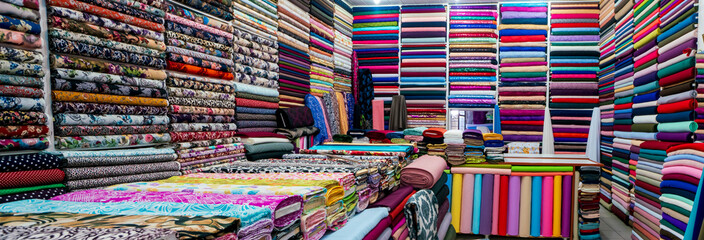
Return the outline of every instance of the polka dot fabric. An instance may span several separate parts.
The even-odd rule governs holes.
[[[60,167],[61,160],[58,156],[50,154],[24,154],[22,155],[0,156],[0,172],[6,172],[23,171],[36,170],[55,169]]]
[[[0,204],[3,203],[22,200],[29,199],[49,199],[53,197],[67,193],[66,188],[51,188],[47,189],[44,189],[33,191],[17,193],[16,194],[0,195]]]

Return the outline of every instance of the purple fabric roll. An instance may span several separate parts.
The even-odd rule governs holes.
[[[654,39],[643,46],[634,52],[634,55],[637,56],[638,56],[652,49],[653,47],[657,47],[657,43],[655,39]]]
[[[547,77],[534,77],[532,78],[501,78],[501,81],[512,82],[543,82],[547,81]]]
[[[658,132],[656,136],[657,139],[661,141],[683,142],[693,142],[695,139],[694,134],[690,132]]]
[[[533,12],[547,12],[547,7],[523,7],[515,6],[517,7],[509,6],[504,6],[500,8],[500,11],[504,12],[507,11],[514,11]]]
[[[481,212],[480,232],[478,233],[485,235],[490,235],[492,228],[492,220],[493,198],[493,186],[494,174],[483,174],[482,187]]]
[[[491,10],[495,10],[498,8],[494,5],[464,5],[460,6],[454,5],[449,8],[454,9],[484,9]]]
[[[523,125],[502,125],[502,130],[524,131],[541,131],[543,130],[543,126]]]
[[[653,72],[647,74],[640,77],[634,79],[633,85],[636,86],[640,86],[657,80],[657,71],[653,71]]]
[[[520,141],[533,142],[537,142],[542,141],[542,135],[504,135],[504,141]]]
[[[587,142],[587,138],[555,138],[555,142]]]
[[[442,31],[443,32],[433,31],[426,31],[422,32],[402,32],[401,35],[402,38],[418,38],[437,37],[443,37],[447,36],[446,32]]]
[[[518,235],[519,229],[519,219],[520,203],[521,195],[520,197],[521,180],[521,176],[510,176],[509,182],[508,211],[508,223],[507,234],[514,236]]]
[[[587,35],[569,36],[554,35],[550,37],[550,41],[599,41],[599,36],[597,35]]]
[[[561,233],[562,237],[569,237],[570,233],[570,223],[572,196],[571,192],[572,188],[572,176],[563,176],[562,191],[563,194],[562,199],[562,214],[561,221],[562,219],[561,229]]]
[[[455,103],[474,104],[496,104],[496,101],[493,99],[460,99],[452,98],[454,99],[449,99],[449,102],[451,103]]]
[[[535,12],[515,11],[503,11],[503,7],[502,10],[501,19],[513,19],[522,18],[520,19],[527,18],[547,18],[547,12]]]
[[[533,116],[537,115],[544,116],[545,113],[544,110],[519,110],[505,109],[501,109],[500,111],[500,115],[503,116]]]
[[[683,54],[683,50],[690,48],[691,49],[696,49],[696,39],[692,38],[694,39],[692,39],[665,52],[659,55],[657,59],[661,63],[676,57]]]
[[[500,116],[501,120],[510,121],[539,121],[544,120],[544,116]]]
[[[492,86],[458,86],[454,85],[456,86],[450,86],[450,90],[492,90]]]
[[[570,128],[553,128],[553,132],[562,133],[589,133],[589,129]]]
[[[682,222],[679,220],[673,217],[672,217],[666,213],[663,212],[663,216],[662,214],[663,220],[664,220],[670,223],[676,227],[680,230],[684,231],[686,228],[687,224]]]

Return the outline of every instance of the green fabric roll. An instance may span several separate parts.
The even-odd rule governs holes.
[[[505,164],[476,164],[466,163],[468,164],[455,165],[457,166],[452,166],[452,168],[468,167],[475,168],[489,168],[506,169],[510,169],[511,167],[511,165]]]
[[[615,119],[614,122],[615,125],[631,125],[633,124],[633,120],[631,119]]]
[[[284,151],[293,151],[293,145],[290,143],[280,143],[276,142],[278,143],[270,143],[250,144],[246,144],[244,145],[247,152],[247,155],[267,152]]]
[[[509,78],[513,78],[532,77],[545,77],[547,76],[547,72],[503,72],[505,73],[501,73],[501,77]]]
[[[452,224],[450,225],[446,234],[444,240],[455,240],[457,236],[456,235],[456,231]]]
[[[619,157],[613,157],[613,160],[615,160],[625,164],[628,164],[629,162],[630,161]]]
[[[632,103],[633,97],[634,96],[630,96],[628,97],[615,99],[614,102],[614,104],[623,104]]]
[[[633,16],[637,16],[642,12],[645,10],[649,10],[644,14],[644,17],[646,17],[659,6],[659,3],[654,4],[656,5],[651,6],[651,5],[654,0],[647,0],[649,1],[642,2],[638,5],[644,6],[635,10]]]
[[[641,123],[639,124],[633,124],[631,128],[632,131],[635,132],[657,132],[657,125],[659,124],[651,123]]]
[[[348,135],[337,134],[333,136],[334,143],[335,142],[341,142],[350,143],[354,140],[353,139],[352,137]]]
[[[684,235],[684,231],[683,231],[669,222],[667,221],[661,221],[661,224],[665,226],[666,226],[679,234]]]
[[[681,121],[683,122],[662,123],[658,124],[657,128],[659,132],[695,132],[698,128],[698,124],[694,121]]]
[[[639,158],[643,158],[651,160],[660,162],[664,162],[664,160],[666,157],[666,156],[650,154],[648,153],[640,153],[639,156]]]
[[[571,166],[512,166],[511,169],[512,172],[569,172],[574,171],[574,168]]]
[[[656,155],[667,156],[667,152],[663,150],[649,149],[641,148],[640,151],[640,153],[644,153]]]
[[[676,73],[695,66],[696,64],[696,58],[694,57],[690,57],[679,62],[671,65],[662,69],[658,70],[657,75],[659,78],[663,78]]]
[[[373,11],[355,12],[354,11],[353,16],[360,16],[369,15],[388,14],[398,14],[399,12],[399,10],[383,10],[381,11]]]
[[[674,41],[680,37],[684,36],[684,35],[689,33],[692,31],[696,30],[696,28],[694,24],[688,26],[676,33],[669,37],[665,39],[661,42],[658,42],[658,47],[662,48],[668,44]]]
[[[66,186],[63,184],[51,184],[49,185],[45,185],[28,187],[16,188],[4,189],[0,189],[0,195],[16,194],[17,193],[27,192],[45,189],[56,188],[63,188]]]
[[[665,193],[667,194],[662,194],[663,197],[665,197],[673,199],[680,201],[689,205],[693,205],[694,203],[693,201],[682,196],[669,193]]]
[[[642,65],[635,68],[634,67],[634,72],[638,72],[643,70],[657,63],[657,59],[654,59]]]
[[[659,88],[659,81],[654,81],[644,85],[638,86],[633,89],[634,94],[643,93],[645,93]]]
[[[244,92],[239,92],[237,93],[236,94],[237,98],[241,98],[258,100],[277,103],[279,102],[279,98],[277,97],[270,97],[261,95],[257,95]]]
[[[691,212],[683,208],[676,205],[661,201],[660,203],[663,208],[668,208],[674,211],[682,214],[685,216],[690,216]]]

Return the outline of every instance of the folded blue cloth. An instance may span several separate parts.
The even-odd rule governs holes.
[[[537,51],[511,51],[507,52],[502,52],[498,55],[500,59],[507,58],[544,58],[547,56],[545,52]]]

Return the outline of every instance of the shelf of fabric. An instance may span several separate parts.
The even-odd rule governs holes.
[[[639,157],[636,168],[636,178],[634,190],[634,197],[632,201],[634,204],[634,212],[633,210],[634,221],[632,235],[644,239],[659,238],[660,228],[660,222],[653,219],[662,219],[662,213],[659,198],[661,195],[660,186],[662,179],[663,160],[667,157],[666,150],[670,147],[678,144],[674,142],[646,141],[640,144],[640,150]]]
[[[633,14],[633,1],[626,0],[615,2],[616,21],[615,34],[615,56],[616,60],[614,78],[614,136],[612,170],[613,175],[612,182],[612,212],[624,222],[628,222],[631,215],[632,208],[630,192],[633,188],[634,181],[631,181],[631,176],[635,176],[635,170],[638,152],[632,152],[631,147],[637,148],[638,141],[633,143],[632,139],[650,140],[651,134],[635,136],[631,133],[633,121],[633,113],[631,109],[633,104],[634,87],[633,66],[634,62],[633,57],[633,37],[634,33]]]
[[[384,101],[386,108],[390,107],[392,96],[399,94],[399,70],[400,58],[399,60],[400,7],[396,6],[386,6],[382,7],[354,7],[353,10],[354,19],[353,24],[353,35],[352,39],[354,52],[354,56],[357,60],[357,66],[353,66],[358,70],[367,69],[371,72],[371,80],[373,88],[373,98]],[[387,118],[390,114],[386,112],[384,114]],[[360,73],[353,73],[355,76]]]
[[[352,25],[354,20],[352,14],[353,10],[347,2],[343,0],[335,0],[334,27],[335,36],[334,49],[334,74],[335,76],[334,89],[343,92],[352,92],[352,61],[353,45],[352,41],[353,33],[353,29]]]
[[[697,207],[695,200],[697,192],[697,187],[700,183],[700,179],[702,175],[701,167],[702,163],[695,159],[701,159],[697,156],[702,152],[701,144],[683,144],[681,145],[672,147],[667,150],[667,156],[664,160],[662,171],[662,181],[659,189],[661,194],[659,198],[660,207],[662,211],[662,218],[660,222],[660,233],[659,237],[662,239],[685,239],[683,236],[690,220],[693,209]]]
[[[335,68],[333,55],[334,49],[335,34],[333,29],[334,21],[334,7],[332,2],[328,0],[311,0],[310,21],[310,45],[311,67],[310,75],[311,89],[311,94],[318,96],[322,96],[327,93],[333,93],[334,81],[334,68]]]
[[[614,54],[615,50],[614,37],[615,28],[614,9],[615,5],[613,0],[605,0],[600,2],[600,7],[601,11],[599,16],[600,34],[599,50],[601,54],[599,58],[599,66],[600,70],[598,73],[599,83],[598,87],[601,116],[600,160],[604,165],[601,170],[600,187],[600,203],[607,209],[611,209],[612,201],[612,191],[611,193],[612,177],[613,142],[614,136],[613,132],[614,112],[614,87],[615,59]]]
[[[29,199],[46,199],[68,192],[64,184],[66,173],[59,167],[63,167],[63,160],[59,154],[42,152],[43,153],[20,154],[0,156],[0,178],[2,181],[0,188],[0,203]]]
[[[401,35],[400,94],[405,96],[408,113],[408,127],[443,127],[447,124],[445,112],[435,113],[431,110],[444,110],[446,105],[446,89],[447,83],[446,79],[447,63],[447,20],[446,5],[413,5],[401,7]]]
[[[2,117],[0,131],[0,153],[9,154],[42,150],[50,147],[48,117],[45,113],[48,107],[45,97],[45,76],[49,74],[43,66],[45,55],[41,52],[49,47],[43,45],[40,35],[42,31],[40,24],[39,6],[34,2],[11,1],[0,3],[0,8],[7,9],[0,14],[0,31],[4,37],[0,42],[4,44],[0,48],[0,96],[3,100],[0,109]]]
[[[279,77],[280,107],[292,107],[303,106],[305,95],[310,92],[310,79],[311,65],[310,50],[309,46],[310,42],[310,28],[311,26],[309,13],[310,9],[310,1],[306,0],[278,0],[279,26],[278,39],[280,55],[279,66]]]
[[[579,235],[579,239],[600,239],[600,218],[599,189],[600,167],[594,166],[579,167],[580,177],[578,191],[578,205],[579,223],[578,221]]]
[[[551,117],[556,154],[585,154],[590,122],[593,108],[599,107],[598,78],[600,49],[599,48],[599,3],[552,3],[550,11],[551,26],[550,47],[550,101]]]
[[[499,93],[500,117],[502,133],[505,141],[510,142],[516,141],[521,142],[541,142],[544,120],[544,111],[546,106],[547,76],[548,69],[547,62],[547,50],[548,20],[547,15],[549,6],[545,3],[509,3],[500,5],[499,46],[499,58],[500,62],[499,71],[500,76]]]
[[[61,150],[76,149],[119,148],[167,143],[172,139],[168,133],[167,100],[167,90],[164,83],[166,76],[164,69],[168,62],[175,59],[166,59],[164,39],[165,31],[164,20],[168,17],[157,2],[150,4],[140,4],[141,8],[98,1],[83,2],[68,0],[47,1],[49,46],[52,71],[51,82],[52,86],[55,139],[55,148]],[[34,103],[34,108],[38,107],[41,103]],[[83,29],[97,29],[89,32]],[[186,61],[182,56],[178,61]]]
[[[498,50],[496,45],[498,41],[497,20],[498,14],[497,5],[454,5],[450,7],[449,54],[449,83],[448,108],[454,109],[463,108],[484,108],[493,109],[496,104],[496,90],[498,62],[497,55]]]

